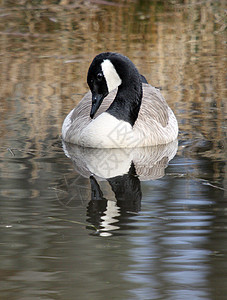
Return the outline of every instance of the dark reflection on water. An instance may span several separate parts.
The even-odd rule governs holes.
[[[152,299],[226,299],[227,282],[226,159],[225,143],[226,137],[225,68],[224,60],[225,50],[225,1],[112,1],[102,4],[98,1],[85,2],[63,1],[22,1],[15,5],[15,1],[5,1],[0,3],[0,159],[0,299],[14,300],[41,299],[110,299]],[[152,85],[161,87],[163,93],[178,119],[180,130],[178,148],[170,151],[165,147],[147,148],[144,153],[136,150],[120,153],[92,151],[63,145],[59,136],[63,119],[87,91],[86,72],[91,59],[99,52],[108,50],[117,51],[129,56]]]
[[[79,147],[75,145],[64,143],[63,146],[66,156],[71,158],[78,173],[86,178],[90,178],[91,192],[91,200],[88,204],[87,210],[88,220],[96,229],[96,234],[101,234],[101,236],[107,236],[112,235],[113,231],[121,228],[127,220],[127,216],[129,216],[139,212],[141,208],[142,193],[140,180],[146,181],[161,178],[164,174],[164,170],[167,166],[169,161],[175,156],[177,149],[178,142],[175,141],[167,145],[162,145],[154,147],[127,149],[92,149]],[[87,195],[81,194],[81,198],[87,199]],[[75,181],[72,186],[75,187]],[[99,186],[102,182],[102,187]],[[68,203],[68,200],[63,200]]]
[[[178,154],[172,159],[167,167],[166,153],[159,156],[155,154],[156,162],[152,157],[153,151],[143,154],[137,152],[134,156],[134,163],[130,163],[130,157],[124,165],[118,165],[122,172],[129,167],[127,175],[117,175],[116,170],[110,166],[102,168],[101,160],[96,165],[97,155],[82,148],[78,158],[83,157],[84,161],[79,161],[74,151],[74,163],[77,158],[77,172],[73,170],[70,161],[61,150],[60,143],[52,142],[48,155],[22,154],[14,150],[14,156],[6,149],[3,166],[7,164],[4,175],[9,179],[1,181],[1,276],[2,280],[1,293],[3,299],[74,299],[76,294],[80,299],[105,299],[110,292],[116,299],[179,299],[183,296],[189,299],[194,298],[216,299],[225,292],[225,285],[213,276],[225,277],[226,255],[226,208],[222,186],[211,186],[207,180],[203,178],[204,173],[212,169],[216,162],[188,158]],[[101,175],[112,170],[114,176],[102,181]],[[93,172],[98,166],[98,175]],[[93,174],[89,180],[90,173],[88,165]],[[162,177],[164,168],[167,175]],[[33,171],[37,168],[39,176]],[[127,185],[128,189],[120,188]],[[122,156],[129,156],[127,152]],[[136,176],[138,172],[142,178]]]

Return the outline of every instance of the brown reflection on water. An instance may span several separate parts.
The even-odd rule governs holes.
[[[7,147],[7,140],[26,137],[32,138],[39,149],[41,140],[48,142],[51,123],[52,129],[52,135],[60,135],[63,118],[81,98],[83,93],[87,90],[86,75],[89,64],[97,53],[109,50],[120,52],[129,56],[152,85],[162,87],[162,92],[177,115],[180,127],[189,138],[207,139],[213,141],[213,147],[208,156],[223,158],[224,120],[226,109],[224,99],[224,77],[225,72],[224,53],[224,30],[223,26],[224,8],[224,0],[217,3],[210,2],[198,4],[193,1],[188,1],[184,4],[172,4],[165,0],[162,4],[147,1],[131,2],[114,2],[115,5],[97,5],[94,1],[89,4],[54,6],[49,5],[48,1],[42,6],[2,6],[0,21],[0,42],[1,54],[0,58],[1,70],[0,76],[1,86],[1,133],[2,141]],[[15,128],[14,121],[16,117],[22,127],[21,119],[26,120],[26,131],[22,128]],[[11,120],[12,125],[8,126]]]
[[[0,24],[1,62],[1,96],[3,115],[14,109],[8,104],[7,98],[23,97],[22,110],[31,121],[32,134],[36,133],[45,136],[48,127],[47,120],[50,112],[55,119],[57,128],[56,132],[60,132],[61,123],[66,113],[81,97],[75,94],[86,92],[86,72],[91,59],[99,52],[108,50],[121,52],[129,56],[152,84],[163,88],[163,93],[177,114],[180,121],[186,119],[184,126],[188,132],[193,132],[196,125],[196,130],[209,135],[214,132],[213,126],[209,126],[210,116],[214,114],[217,123],[218,132],[213,138],[222,138],[221,123],[223,119],[224,75],[224,45],[223,22],[224,0],[214,4],[210,2],[197,5],[192,1],[187,1],[185,5],[157,4],[152,4],[147,1],[135,2],[115,2],[116,6],[106,5],[96,5],[94,0],[90,5],[86,4],[70,9],[67,5],[65,10],[57,6],[52,6],[47,4],[39,9],[14,7],[2,7],[1,12]],[[40,106],[42,106],[42,113],[40,117]],[[190,118],[195,119],[192,125]],[[37,133],[37,127],[42,129]],[[207,127],[213,127],[209,131]],[[181,110],[185,112],[180,114]]]

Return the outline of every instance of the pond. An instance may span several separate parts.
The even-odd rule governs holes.
[[[54,1],[18,1],[17,5],[12,1],[0,1],[0,100],[0,237],[0,298],[9,300],[52,299],[83,300],[118,299],[131,300],[169,299],[225,299],[227,292],[227,255],[226,146],[225,53],[225,1],[176,1],[116,1]],[[152,85],[159,88],[177,117],[180,131],[178,141],[164,146],[150,147],[143,149],[119,150],[85,149],[63,143],[61,139],[61,128],[64,118],[88,90],[86,79],[89,64],[96,54],[106,51],[116,51],[128,56]]]

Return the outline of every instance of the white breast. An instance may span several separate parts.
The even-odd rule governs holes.
[[[131,125],[127,122],[118,119],[106,112],[104,112],[90,123],[83,131],[81,134],[79,144],[82,146],[96,148],[123,148],[134,147],[138,142],[138,137],[133,130]]]

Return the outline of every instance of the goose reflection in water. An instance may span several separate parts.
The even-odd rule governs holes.
[[[158,179],[164,176],[166,168],[169,162],[175,156],[179,142],[175,141],[165,145],[161,145],[143,148],[111,149],[103,149],[83,148],[79,146],[63,142],[63,148],[65,153],[73,162],[76,172],[85,178],[90,178],[91,194],[91,199],[87,206],[87,210],[88,222],[97,228],[96,234],[103,236],[109,236],[118,230],[123,228],[125,223],[129,223],[129,216],[139,212],[141,208],[141,201],[142,197],[141,186],[141,181],[145,181]],[[107,183],[110,188],[105,187]]]

